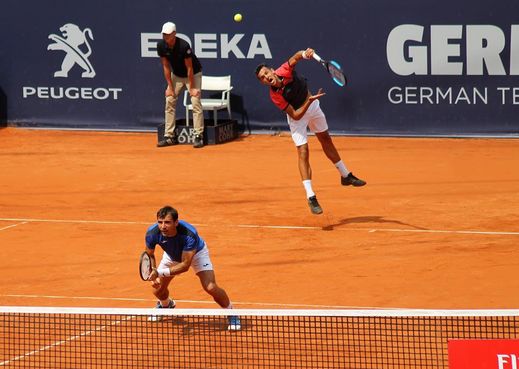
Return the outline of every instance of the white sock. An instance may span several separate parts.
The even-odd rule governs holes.
[[[313,196],[315,196],[315,194],[312,188],[311,180],[303,180],[302,182],[305,190],[307,198],[309,198]]]
[[[339,171],[342,177],[347,177],[350,172],[345,165],[342,160],[341,160],[334,164],[335,166]]]

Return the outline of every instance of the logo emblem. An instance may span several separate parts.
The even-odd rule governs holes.
[[[93,67],[88,59],[92,52],[88,39],[94,40],[91,28],[86,28],[82,31],[76,24],[68,23],[59,28],[63,36],[51,34],[47,37],[54,42],[48,45],[47,50],[57,50],[64,51],[66,54],[61,65],[61,70],[59,70],[54,73],[54,77],[68,77],[68,73],[72,68],[76,64],[83,69],[82,78],[94,78],[96,74]],[[86,52],[85,52],[79,47],[85,44]]]

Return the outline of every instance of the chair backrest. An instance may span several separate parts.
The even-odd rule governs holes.
[[[202,90],[213,90],[211,91],[224,90],[229,89],[231,86],[231,77],[230,75],[224,76],[208,76],[202,75]]]

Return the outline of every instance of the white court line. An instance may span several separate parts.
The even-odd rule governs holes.
[[[426,230],[420,229],[421,230],[413,229],[391,229],[373,229],[369,230],[370,233],[379,232],[400,232],[423,233],[436,233],[459,234],[465,234],[488,235],[519,235],[519,232],[509,232],[501,231],[503,232],[495,231],[484,231],[464,230],[466,231],[460,230],[430,230],[424,229]],[[357,228],[356,230],[362,230]]]
[[[278,225],[256,225],[239,224],[235,225],[226,225],[230,227],[245,228],[254,228],[275,229],[295,229],[314,230],[322,230],[322,227],[310,226],[300,226]]]
[[[233,301],[233,305],[238,306],[242,305],[259,306],[275,306],[299,308],[326,309],[403,309],[405,308],[387,307],[352,306],[334,305],[299,304],[274,303],[252,302],[245,302]],[[0,295],[0,297],[23,298],[55,299],[82,300],[98,300],[123,301],[157,302],[156,300],[136,298],[97,297],[79,296],[67,296],[45,295],[33,295],[11,294],[3,294],[5,295]],[[175,299],[176,302],[206,304],[215,305],[214,301],[184,300]]]
[[[38,349],[31,351],[21,355],[2,362],[0,362],[0,366],[4,366],[16,361],[22,360],[26,358],[40,353],[76,340],[82,337],[88,336],[97,332],[104,330],[109,327],[120,324],[121,322],[129,320],[133,318],[133,316],[126,317],[127,318],[113,322],[108,325],[104,325],[92,330],[86,331],[78,335],[71,336],[63,340],[57,341],[49,345],[43,346]]]
[[[446,230],[424,229],[411,229],[379,228],[367,228],[349,227],[345,226],[334,230],[339,231],[353,231],[373,233],[376,232],[389,232],[412,233],[450,234],[479,235],[504,235],[519,236],[519,231],[490,231],[468,230]],[[69,220],[47,219],[4,218],[0,218],[0,221],[38,222],[57,223],[72,223],[95,224],[108,224],[149,225],[153,222],[121,221],[87,220]],[[228,227],[241,228],[274,229],[285,229],[292,230],[296,229],[305,230],[313,230],[322,231],[324,227],[312,226],[271,225],[237,224],[225,224],[211,225],[207,224],[193,223],[194,226],[207,227],[215,226],[220,227],[224,226]]]
[[[0,227],[0,231],[1,231],[15,227],[21,225],[29,223],[26,221],[22,221],[22,222],[8,226],[1,228]]]
[[[93,220],[78,220],[48,219],[44,219],[22,218],[0,218],[0,221],[14,221],[37,222],[60,223],[75,223],[98,224],[150,224],[150,222],[146,222],[124,221],[115,221]]]

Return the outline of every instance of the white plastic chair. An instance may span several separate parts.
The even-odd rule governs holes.
[[[227,109],[229,115],[229,119],[231,119],[230,92],[234,86],[231,86],[231,75],[223,76],[208,76],[202,75],[202,86],[201,91],[202,95],[201,102],[203,110],[212,110],[214,118],[214,125],[217,126],[217,111],[223,109]],[[184,93],[184,98],[183,103],[186,109],[186,125],[189,126],[189,115],[193,108],[191,103],[188,104],[189,93],[186,89]],[[221,91],[221,98],[204,98],[204,91]]]

